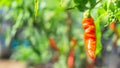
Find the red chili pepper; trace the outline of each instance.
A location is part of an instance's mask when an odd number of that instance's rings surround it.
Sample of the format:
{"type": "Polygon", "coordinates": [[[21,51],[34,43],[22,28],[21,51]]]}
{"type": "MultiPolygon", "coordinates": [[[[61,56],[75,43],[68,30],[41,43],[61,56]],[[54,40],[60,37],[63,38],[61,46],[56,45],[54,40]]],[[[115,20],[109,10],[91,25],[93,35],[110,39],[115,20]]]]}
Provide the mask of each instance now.
{"type": "Polygon", "coordinates": [[[74,64],[74,50],[72,50],[74,49],[70,50],[68,57],[68,63],[67,61],[68,65],[68,68],[73,68],[74,64]]]}
{"type": "Polygon", "coordinates": [[[92,17],[88,17],[90,18],[84,18],[82,22],[83,27],[85,31],[84,34],[84,41],[86,46],[86,50],[89,57],[93,59],[95,59],[95,55],[96,45],[96,39],[95,26],[94,21],[92,17]]]}
{"type": "Polygon", "coordinates": [[[53,38],[49,38],[49,43],[51,47],[52,48],[56,51],[60,51],[59,50],[53,38]]]}

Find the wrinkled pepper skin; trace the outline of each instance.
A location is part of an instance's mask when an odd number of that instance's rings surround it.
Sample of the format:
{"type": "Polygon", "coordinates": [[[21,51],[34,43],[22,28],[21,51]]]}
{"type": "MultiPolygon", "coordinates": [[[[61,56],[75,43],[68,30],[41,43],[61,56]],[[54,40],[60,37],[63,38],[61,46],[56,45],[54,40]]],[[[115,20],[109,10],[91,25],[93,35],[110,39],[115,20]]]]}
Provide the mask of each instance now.
{"type": "Polygon", "coordinates": [[[88,55],[91,59],[95,59],[96,43],[96,39],[95,26],[94,21],[92,17],[88,17],[90,18],[84,18],[82,21],[82,25],[84,29],[84,41],[86,46],[86,50],[88,55]]]}

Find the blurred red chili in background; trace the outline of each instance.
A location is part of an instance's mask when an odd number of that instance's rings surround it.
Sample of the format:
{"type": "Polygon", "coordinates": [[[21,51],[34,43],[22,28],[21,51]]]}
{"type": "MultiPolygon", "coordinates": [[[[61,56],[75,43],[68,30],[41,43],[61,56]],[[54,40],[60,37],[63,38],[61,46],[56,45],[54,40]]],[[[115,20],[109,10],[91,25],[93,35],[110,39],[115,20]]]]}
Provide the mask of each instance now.
{"type": "Polygon", "coordinates": [[[56,43],[53,38],[49,38],[49,42],[51,49],[52,47],[55,51],[59,51],[59,50],[56,43]]]}
{"type": "Polygon", "coordinates": [[[70,51],[68,57],[68,62],[67,60],[68,68],[73,68],[74,66],[74,56],[75,54],[73,49],[71,50],[70,51]]]}

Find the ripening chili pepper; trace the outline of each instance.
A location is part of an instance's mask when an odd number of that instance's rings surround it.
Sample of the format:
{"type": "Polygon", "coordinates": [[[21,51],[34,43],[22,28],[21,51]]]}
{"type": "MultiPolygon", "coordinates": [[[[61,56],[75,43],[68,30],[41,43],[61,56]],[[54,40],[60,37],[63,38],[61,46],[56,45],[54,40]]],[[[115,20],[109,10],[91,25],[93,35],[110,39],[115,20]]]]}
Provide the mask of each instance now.
{"type": "Polygon", "coordinates": [[[71,42],[70,40],[72,47],[73,49],[77,43],[77,40],[75,38],[71,38],[71,42]]]}
{"type": "Polygon", "coordinates": [[[116,23],[117,25],[116,21],[117,23],[117,20],[115,20],[111,22],[109,26],[110,29],[116,34],[116,38],[114,42],[113,41],[113,46],[116,46],[117,44],[117,42],[119,38],[119,34],[117,28],[116,23]]]}
{"type": "Polygon", "coordinates": [[[49,38],[49,43],[51,47],[52,48],[56,51],[60,51],[59,50],[53,38],[49,38]]]}
{"type": "Polygon", "coordinates": [[[74,64],[74,50],[72,50],[74,49],[70,50],[68,57],[68,62],[67,60],[68,68],[73,68],[74,64]]]}
{"type": "Polygon", "coordinates": [[[110,26],[110,29],[114,31],[115,29],[115,21],[111,22],[109,28],[110,26]]]}
{"type": "Polygon", "coordinates": [[[96,43],[96,39],[95,26],[94,21],[92,17],[86,17],[88,18],[84,18],[82,21],[82,23],[84,30],[84,40],[86,47],[86,51],[89,57],[93,59],[95,59],[96,43]]]}

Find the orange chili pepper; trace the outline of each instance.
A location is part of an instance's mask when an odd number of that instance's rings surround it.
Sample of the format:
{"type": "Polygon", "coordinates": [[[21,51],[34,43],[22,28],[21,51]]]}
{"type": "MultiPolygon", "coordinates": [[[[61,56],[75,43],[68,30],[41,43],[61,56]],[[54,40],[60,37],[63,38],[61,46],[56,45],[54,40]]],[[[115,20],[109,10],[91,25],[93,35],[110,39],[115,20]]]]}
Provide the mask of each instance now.
{"type": "Polygon", "coordinates": [[[115,29],[115,22],[113,22],[115,21],[111,22],[109,28],[110,26],[110,29],[114,31],[115,29]]]}
{"type": "Polygon", "coordinates": [[[84,32],[84,41],[86,46],[86,50],[89,57],[93,59],[95,59],[96,43],[96,39],[95,26],[94,21],[92,17],[88,17],[90,18],[84,18],[82,22],[83,27],[85,31],[84,32]]]}

